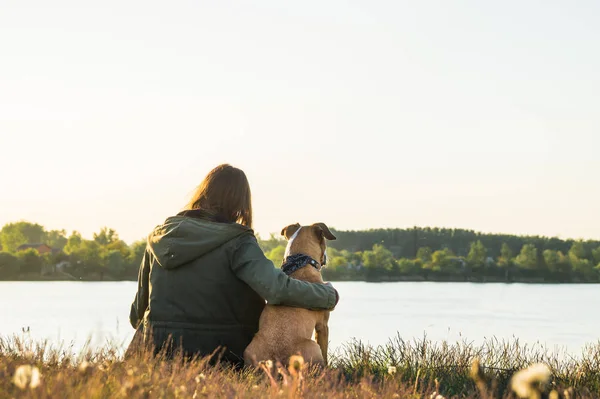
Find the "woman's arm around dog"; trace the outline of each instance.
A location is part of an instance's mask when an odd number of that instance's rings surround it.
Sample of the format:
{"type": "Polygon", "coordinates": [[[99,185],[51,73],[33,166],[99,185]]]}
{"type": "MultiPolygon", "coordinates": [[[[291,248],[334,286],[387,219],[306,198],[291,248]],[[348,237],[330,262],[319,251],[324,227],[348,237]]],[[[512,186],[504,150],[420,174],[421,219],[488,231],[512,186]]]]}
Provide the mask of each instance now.
{"type": "Polygon", "coordinates": [[[233,250],[231,265],[233,272],[271,305],[281,305],[323,310],[332,310],[336,305],[340,297],[331,284],[311,283],[290,278],[280,269],[275,267],[273,263],[264,254],[254,236],[248,235],[240,239],[240,244],[233,250]]]}

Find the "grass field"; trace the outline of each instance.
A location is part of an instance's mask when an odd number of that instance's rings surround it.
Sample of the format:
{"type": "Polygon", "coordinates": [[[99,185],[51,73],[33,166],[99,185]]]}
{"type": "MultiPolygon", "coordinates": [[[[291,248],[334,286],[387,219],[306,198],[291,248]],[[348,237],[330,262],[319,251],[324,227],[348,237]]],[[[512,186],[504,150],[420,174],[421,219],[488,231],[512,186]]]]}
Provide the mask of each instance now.
{"type": "Polygon", "coordinates": [[[101,350],[87,351],[78,354],[18,338],[0,338],[0,398],[282,398],[438,398],[566,397],[593,398],[600,397],[600,343],[587,346],[581,354],[556,353],[539,346],[520,345],[519,341],[503,342],[492,339],[479,346],[465,342],[454,344],[434,344],[425,338],[411,341],[394,338],[386,346],[370,347],[352,341],[331,355],[330,367],[322,373],[313,373],[299,358],[273,375],[264,369],[241,372],[208,366],[203,359],[169,361],[143,354],[124,360],[121,351],[109,346],[101,350]],[[536,363],[532,370],[517,372],[536,363]],[[513,386],[521,395],[513,394],[513,386]]]}

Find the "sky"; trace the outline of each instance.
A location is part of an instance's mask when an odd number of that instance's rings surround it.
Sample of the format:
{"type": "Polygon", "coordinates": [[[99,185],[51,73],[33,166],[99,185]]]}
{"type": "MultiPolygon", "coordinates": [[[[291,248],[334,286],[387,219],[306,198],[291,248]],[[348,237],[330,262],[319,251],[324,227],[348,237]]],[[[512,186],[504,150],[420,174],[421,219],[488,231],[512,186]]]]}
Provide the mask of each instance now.
{"type": "Polygon", "coordinates": [[[265,236],[291,223],[323,222],[337,230],[426,226],[469,228],[477,231],[600,239],[600,73],[600,3],[596,1],[352,1],[134,1],[3,0],[0,15],[0,225],[19,220],[37,222],[49,229],[79,230],[87,238],[104,226],[114,228],[127,243],[145,237],[153,227],[182,209],[195,187],[214,166],[226,162],[243,169],[251,182],[256,231],[265,236]]]}

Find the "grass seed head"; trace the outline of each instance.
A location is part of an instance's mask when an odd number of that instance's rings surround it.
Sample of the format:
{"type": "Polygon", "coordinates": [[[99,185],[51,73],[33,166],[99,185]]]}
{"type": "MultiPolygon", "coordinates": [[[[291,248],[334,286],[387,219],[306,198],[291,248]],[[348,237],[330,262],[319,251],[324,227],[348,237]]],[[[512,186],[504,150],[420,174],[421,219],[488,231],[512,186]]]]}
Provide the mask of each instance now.
{"type": "Polygon", "coordinates": [[[293,369],[296,373],[299,372],[304,368],[305,362],[303,357],[299,355],[290,356],[289,365],[288,367],[291,373],[293,369]]]}

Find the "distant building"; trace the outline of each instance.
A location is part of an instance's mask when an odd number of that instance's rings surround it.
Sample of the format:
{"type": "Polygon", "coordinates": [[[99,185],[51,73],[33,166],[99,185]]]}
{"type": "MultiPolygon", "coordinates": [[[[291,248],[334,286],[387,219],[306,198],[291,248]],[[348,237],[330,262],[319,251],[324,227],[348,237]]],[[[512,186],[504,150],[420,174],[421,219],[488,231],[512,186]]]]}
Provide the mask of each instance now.
{"type": "Polygon", "coordinates": [[[62,272],[64,272],[69,266],[70,268],[70,262],[68,261],[61,261],[55,265],[56,270],[62,272]]]}
{"type": "Polygon", "coordinates": [[[20,251],[29,249],[33,249],[35,250],[41,255],[45,254],[50,253],[54,254],[60,252],[60,249],[50,247],[49,245],[42,243],[35,243],[33,244],[24,244],[18,247],[16,251],[20,251]]]}
{"type": "Polygon", "coordinates": [[[70,266],[70,262],[68,261],[62,261],[56,264],[47,264],[42,267],[41,274],[44,275],[49,275],[54,274],[58,272],[63,272],[70,266]]]}

